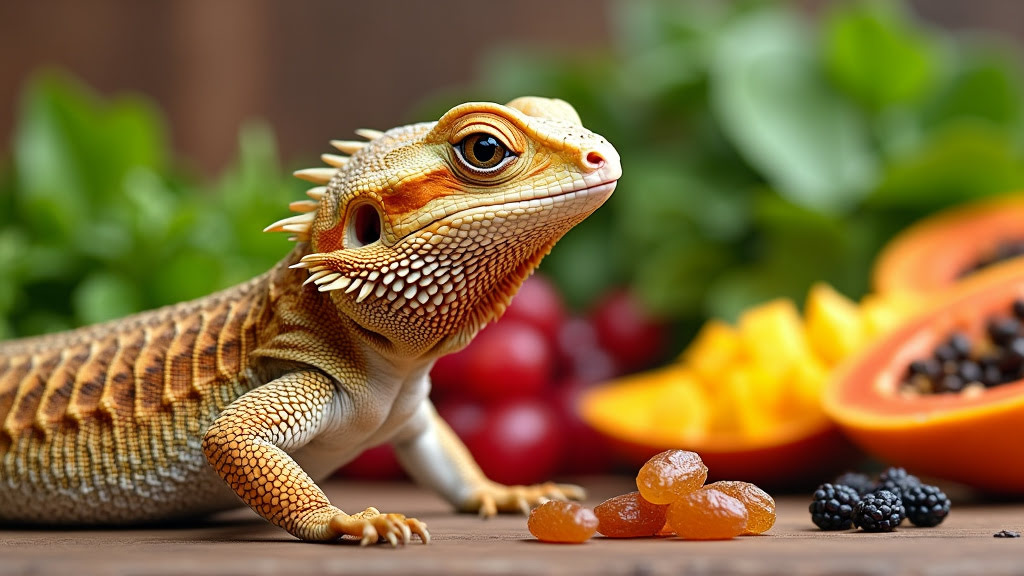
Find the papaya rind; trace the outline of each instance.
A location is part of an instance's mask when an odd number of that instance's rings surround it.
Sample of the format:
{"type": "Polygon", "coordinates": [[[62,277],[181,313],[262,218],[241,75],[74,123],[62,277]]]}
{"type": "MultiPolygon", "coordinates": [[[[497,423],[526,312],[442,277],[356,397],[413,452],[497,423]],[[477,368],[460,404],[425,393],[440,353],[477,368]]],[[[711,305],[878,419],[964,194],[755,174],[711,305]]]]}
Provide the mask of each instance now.
{"type": "Polygon", "coordinates": [[[1024,220],[1024,194],[1017,193],[987,199],[951,208],[915,223],[893,238],[881,251],[872,270],[872,285],[877,294],[940,292],[956,283],[963,271],[968,269],[981,258],[1007,239],[1023,239],[1024,235],[1021,224],[1024,220]]]}

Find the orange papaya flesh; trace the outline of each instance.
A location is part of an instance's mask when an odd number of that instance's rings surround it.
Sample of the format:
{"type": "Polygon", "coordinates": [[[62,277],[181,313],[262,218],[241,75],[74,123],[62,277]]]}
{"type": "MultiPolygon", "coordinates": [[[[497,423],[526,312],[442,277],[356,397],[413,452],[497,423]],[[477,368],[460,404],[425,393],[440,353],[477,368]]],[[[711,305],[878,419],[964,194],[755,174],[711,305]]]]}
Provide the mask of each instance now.
{"type": "Polygon", "coordinates": [[[823,400],[824,410],[855,443],[867,452],[891,464],[903,466],[916,473],[948,479],[993,492],[1024,494],[1024,442],[1017,441],[1024,421],[1024,380],[986,389],[976,394],[944,394],[926,395],[900,393],[900,384],[911,361],[926,357],[954,331],[963,331],[974,339],[983,336],[988,318],[1009,315],[1013,299],[1024,297],[1024,260],[1016,260],[982,271],[959,283],[935,299],[926,310],[879,340],[842,368],[825,390],[823,400]]]}
{"type": "Polygon", "coordinates": [[[903,292],[920,293],[940,291],[953,285],[981,262],[995,254],[1000,245],[1010,242],[1024,242],[1024,195],[1017,194],[989,199],[949,209],[920,221],[901,232],[884,247],[876,260],[872,273],[872,284],[876,293],[887,294],[903,292]]]}

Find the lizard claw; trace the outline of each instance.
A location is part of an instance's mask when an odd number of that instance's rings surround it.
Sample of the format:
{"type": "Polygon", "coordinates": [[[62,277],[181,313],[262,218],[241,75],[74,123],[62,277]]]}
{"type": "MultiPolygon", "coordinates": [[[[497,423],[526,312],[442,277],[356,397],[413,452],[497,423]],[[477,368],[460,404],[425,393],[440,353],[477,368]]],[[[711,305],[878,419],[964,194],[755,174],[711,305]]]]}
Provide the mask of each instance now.
{"type": "Polygon", "coordinates": [[[371,507],[357,514],[349,515],[343,513],[335,515],[331,520],[331,527],[340,535],[347,535],[359,537],[361,546],[365,546],[383,540],[396,547],[400,544],[407,544],[415,533],[426,544],[430,538],[426,528],[426,524],[418,520],[399,514],[382,514],[376,509],[371,507]]]}
{"type": "Polygon", "coordinates": [[[468,508],[478,507],[478,513],[480,517],[485,519],[497,515],[498,510],[496,501],[494,495],[489,493],[481,493],[474,497],[479,500],[474,502],[473,500],[466,504],[467,509],[468,508]]]}
{"type": "Polygon", "coordinates": [[[379,537],[378,533],[372,525],[367,523],[363,526],[363,530],[362,537],[360,541],[360,546],[366,546],[374,542],[378,541],[379,537]]]}
{"type": "Polygon", "coordinates": [[[410,518],[406,524],[412,533],[418,535],[424,544],[429,544],[430,540],[430,536],[426,528],[426,524],[414,518],[410,518]]]}
{"type": "Polygon", "coordinates": [[[532,507],[539,505],[550,500],[582,500],[585,496],[585,490],[578,485],[549,483],[527,486],[507,486],[495,483],[490,483],[479,489],[462,505],[462,509],[468,511],[476,510],[482,518],[489,518],[500,512],[520,512],[528,515],[532,507]]]}
{"type": "Polygon", "coordinates": [[[407,523],[405,522],[398,525],[401,531],[403,544],[407,544],[411,540],[412,534],[411,530],[407,523]]]}

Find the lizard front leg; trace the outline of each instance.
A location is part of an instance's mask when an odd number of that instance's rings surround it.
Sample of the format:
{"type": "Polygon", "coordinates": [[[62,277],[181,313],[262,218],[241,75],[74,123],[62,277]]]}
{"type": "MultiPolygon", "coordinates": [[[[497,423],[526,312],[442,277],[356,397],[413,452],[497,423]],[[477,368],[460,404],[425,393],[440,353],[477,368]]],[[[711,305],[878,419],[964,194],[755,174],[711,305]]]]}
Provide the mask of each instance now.
{"type": "Polygon", "coordinates": [[[381,514],[374,507],[351,516],[331,504],[320,488],[286,452],[306,445],[342,409],[338,390],[327,376],[314,370],[287,374],[238,398],[219,415],[204,436],[203,450],[214,469],[253,510],[269,521],[302,540],[329,541],[347,535],[359,537],[364,545],[382,538],[394,544],[408,541],[414,532],[426,543],[429,539],[425,524],[398,514],[381,514]]]}
{"type": "Polygon", "coordinates": [[[397,457],[407,472],[420,484],[434,489],[461,511],[477,512],[484,517],[494,516],[498,512],[529,512],[530,508],[550,499],[583,499],[586,492],[577,485],[549,483],[525,486],[508,486],[489,480],[479,467],[466,447],[450,427],[438,414],[429,400],[425,400],[418,412],[394,442],[397,457]]]}

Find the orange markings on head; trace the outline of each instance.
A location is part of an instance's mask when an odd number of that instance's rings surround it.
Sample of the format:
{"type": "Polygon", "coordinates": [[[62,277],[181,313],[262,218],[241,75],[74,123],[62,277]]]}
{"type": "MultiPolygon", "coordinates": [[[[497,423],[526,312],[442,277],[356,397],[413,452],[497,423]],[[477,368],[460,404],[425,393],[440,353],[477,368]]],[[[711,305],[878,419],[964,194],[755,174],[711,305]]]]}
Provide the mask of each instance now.
{"type": "Polygon", "coordinates": [[[417,212],[432,200],[464,192],[464,188],[455,181],[447,169],[430,171],[421,176],[404,180],[398,185],[392,189],[384,192],[383,196],[384,212],[395,221],[400,221],[405,215],[417,212]]]}

